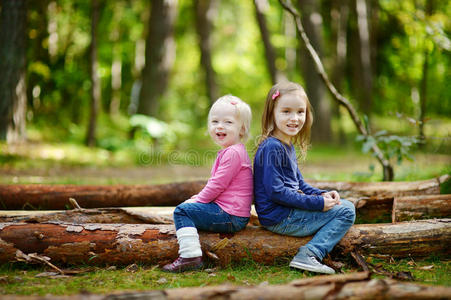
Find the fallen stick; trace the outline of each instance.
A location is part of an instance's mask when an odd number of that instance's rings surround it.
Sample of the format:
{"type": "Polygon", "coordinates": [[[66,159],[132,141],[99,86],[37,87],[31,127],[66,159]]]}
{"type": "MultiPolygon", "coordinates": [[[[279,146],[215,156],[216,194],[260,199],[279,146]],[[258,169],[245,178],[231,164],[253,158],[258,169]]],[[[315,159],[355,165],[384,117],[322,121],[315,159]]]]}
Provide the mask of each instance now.
{"type": "Polygon", "coordinates": [[[239,300],[256,299],[284,299],[288,300],[297,299],[303,300],[324,299],[377,299],[381,300],[396,299],[415,299],[422,300],[447,299],[451,298],[451,288],[444,286],[435,286],[402,282],[389,279],[371,279],[368,272],[338,275],[318,276],[311,278],[296,280],[287,284],[275,285],[241,286],[226,284],[214,286],[178,288],[159,290],[117,292],[105,295],[93,294],[82,294],[66,296],[20,296],[4,295],[1,299],[8,300],[62,299],[71,300],[93,300],[136,299],[142,300],[149,299],[173,300],[178,299],[235,299],[239,300]]]}
{"type": "Polygon", "coordinates": [[[442,195],[409,196],[399,197],[395,197],[394,200],[392,214],[392,222],[408,221],[412,220],[451,217],[451,194],[444,194],[442,195]]]}
{"type": "MultiPolygon", "coordinates": [[[[80,185],[0,185],[0,208],[7,210],[38,209],[56,210],[67,209],[69,198],[75,198],[81,207],[88,208],[117,207],[146,206],[175,206],[197,193],[204,187],[206,181],[195,181],[156,185],[120,185],[102,186],[80,185]]],[[[449,174],[441,177],[423,181],[403,182],[372,182],[374,183],[320,181],[306,180],[312,185],[319,188],[339,191],[342,197],[355,202],[360,201],[360,207],[365,206],[370,207],[373,202],[377,205],[390,206],[389,211],[394,197],[409,195],[440,194],[440,184],[449,179],[449,174]]]]}
{"type": "MultiPolygon", "coordinates": [[[[43,224],[13,223],[0,223],[0,263],[15,261],[15,251],[20,250],[25,253],[35,253],[49,257],[55,262],[77,264],[82,263],[98,265],[124,265],[140,262],[148,264],[164,264],[176,258],[178,249],[174,225],[112,224],[73,224],[47,223],[43,224]]],[[[408,257],[427,256],[433,254],[450,254],[451,228],[451,219],[428,220],[390,224],[354,225],[339,244],[336,250],[345,253],[356,251],[365,254],[389,255],[395,257],[408,257]]],[[[300,238],[278,235],[256,226],[248,226],[246,229],[235,234],[225,234],[201,232],[200,237],[204,252],[211,252],[217,256],[220,264],[225,265],[245,259],[251,259],[262,264],[273,264],[275,259],[291,259],[300,246],[307,243],[312,237],[300,238]]]]}

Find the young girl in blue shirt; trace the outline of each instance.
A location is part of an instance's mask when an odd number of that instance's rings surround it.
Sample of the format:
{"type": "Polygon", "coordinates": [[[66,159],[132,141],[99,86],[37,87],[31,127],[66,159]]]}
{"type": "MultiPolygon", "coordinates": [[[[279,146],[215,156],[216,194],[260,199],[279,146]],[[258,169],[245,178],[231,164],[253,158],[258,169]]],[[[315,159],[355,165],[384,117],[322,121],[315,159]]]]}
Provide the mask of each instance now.
{"type": "Polygon", "coordinates": [[[305,245],[299,248],[298,252],[290,263],[290,267],[316,272],[330,274],[336,273],[333,269],[321,263],[324,258],[342,238],[355,221],[355,206],[350,202],[341,198],[337,191],[328,191],[315,188],[306,183],[298,167],[294,145],[300,146],[301,154],[305,156],[310,136],[311,127],[313,120],[312,109],[304,89],[298,84],[291,82],[282,82],[273,86],[267,96],[262,121],[262,135],[259,146],[254,159],[254,184],[255,206],[261,225],[275,233],[299,237],[313,235],[312,239],[305,245]]]}

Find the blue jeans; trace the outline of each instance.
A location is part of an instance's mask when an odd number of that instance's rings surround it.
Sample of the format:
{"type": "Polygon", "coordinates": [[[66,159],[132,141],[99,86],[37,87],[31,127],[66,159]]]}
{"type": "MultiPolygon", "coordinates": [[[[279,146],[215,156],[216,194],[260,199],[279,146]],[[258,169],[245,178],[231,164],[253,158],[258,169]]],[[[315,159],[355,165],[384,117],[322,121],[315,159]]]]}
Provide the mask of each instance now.
{"type": "Polygon", "coordinates": [[[308,242],[305,246],[316,255],[319,260],[322,260],[342,238],[353,224],[355,220],[355,207],[350,201],[341,199],[341,205],[336,205],[330,210],[325,212],[315,211],[309,211],[298,209],[293,209],[290,213],[288,217],[276,225],[268,226],[266,228],[271,231],[279,234],[299,237],[308,236],[314,234],[313,238],[308,242]]]}
{"type": "Polygon", "coordinates": [[[176,207],[173,214],[175,226],[177,230],[184,227],[195,227],[200,230],[207,231],[225,233],[231,233],[236,232],[245,228],[249,220],[249,217],[242,217],[231,215],[220,208],[220,206],[212,202],[210,203],[182,203],[176,207]]]}

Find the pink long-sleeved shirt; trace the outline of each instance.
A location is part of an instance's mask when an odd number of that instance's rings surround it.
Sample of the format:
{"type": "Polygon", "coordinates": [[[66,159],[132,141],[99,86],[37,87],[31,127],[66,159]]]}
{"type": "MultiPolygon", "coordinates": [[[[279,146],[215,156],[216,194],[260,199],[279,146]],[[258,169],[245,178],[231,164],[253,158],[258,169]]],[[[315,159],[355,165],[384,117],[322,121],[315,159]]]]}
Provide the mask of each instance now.
{"type": "Polygon", "coordinates": [[[208,181],[206,186],[202,190],[196,197],[196,202],[204,203],[208,203],[213,201],[220,206],[223,210],[229,214],[242,217],[249,217],[253,198],[253,178],[251,165],[251,161],[243,144],[235,144],[219,151],[211,172],[211,177],[208,181]]]}

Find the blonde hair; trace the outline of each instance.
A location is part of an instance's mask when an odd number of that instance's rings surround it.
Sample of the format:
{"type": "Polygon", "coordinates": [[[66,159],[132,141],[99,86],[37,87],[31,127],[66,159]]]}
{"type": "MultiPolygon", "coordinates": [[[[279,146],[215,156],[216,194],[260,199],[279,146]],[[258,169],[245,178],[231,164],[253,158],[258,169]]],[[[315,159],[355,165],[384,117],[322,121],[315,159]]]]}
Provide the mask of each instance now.
{"type": "Polygon", "coordinates": [[[214,106],[220,104],[226,103],[227,104],[234,105],[236,108],[237,118],[243,123],[244,132],[241,137],[241,141],[244,143],[249,139],[250,126],[252,115],[249,105],[239,98],[235,96],[231,95],[226,95],[217,99],[214,103],[210,109],[208,116],[208,122],[210,122],[211,112],[214,106]]]}
{"type": "Polygon", "coordinates": [[[300,132],[293,138],[293,144],[299,146],[303,157],[305,156],[310,140],[311,128],[313,121],[313,110],[303,87],[297,83],[286,81],[275,84],[270,90],[267,95],[264,109],[262,117],[262,132],[258,144],[260,144],[266,139],[272,135],[275,129],[274,111],[276,103],[283,95],[299,92],[306,103],[306,117],[305,122],[300,132]]]}

